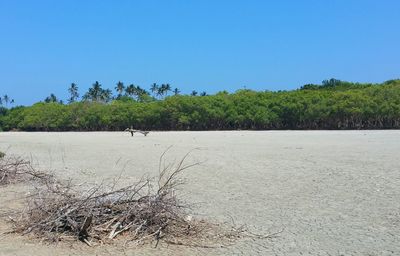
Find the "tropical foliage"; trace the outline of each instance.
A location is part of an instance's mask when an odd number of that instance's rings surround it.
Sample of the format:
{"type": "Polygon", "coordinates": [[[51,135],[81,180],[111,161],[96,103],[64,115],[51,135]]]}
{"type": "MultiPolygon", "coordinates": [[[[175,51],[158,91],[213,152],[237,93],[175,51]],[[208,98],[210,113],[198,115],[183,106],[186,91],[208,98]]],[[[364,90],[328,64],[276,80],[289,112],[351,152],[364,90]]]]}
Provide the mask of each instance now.
{"type": "Polygon", "coordinates": [[[70,104],[65,105],[56,100],[38,103],[28,107],[0,108],[0,127],[4,130],[17,129],[31,131],[60,131],[79,130],[88,131],[111,130],[121,130],[131,126],[138,129],[149,130],[212,130],[235,129],[385,129],[400,128],[400,80],[392,80],[379,84],[365,84],[345,82],[334,79],[323,81],[321,85],[310,84],[304,86],[297,90],[276,92],[266,91],[260,92],[249,90],[240,90],[231,94],[225,91],[214,95],[198,94],[195,90],[189,95],[180,95],[179,89],[172,91],[168,84],[159,85],[153,84],[150,90],[153,96],[145,90],[135,85],[124,86],[118,83],[116,88],[117,96],[113,97],[111,91],[103,88],[97,81],[84,96],[82,101],[70,100],[70,104]],[[172,95],[168,96],[169,91],[172,95]]]}

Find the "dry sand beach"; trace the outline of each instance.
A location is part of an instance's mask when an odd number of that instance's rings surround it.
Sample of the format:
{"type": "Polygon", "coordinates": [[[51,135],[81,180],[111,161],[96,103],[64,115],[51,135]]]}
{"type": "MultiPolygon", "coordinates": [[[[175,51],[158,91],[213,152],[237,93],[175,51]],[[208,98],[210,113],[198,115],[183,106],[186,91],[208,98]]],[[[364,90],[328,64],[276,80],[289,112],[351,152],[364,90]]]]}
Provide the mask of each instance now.
{"type": "MultiPolygon", "coordinates": [[[[225,255],[400,255],[400,131],[209,131],[205,132],[152,132],[147,137],[137,134],[133,137],[123,132],[11,133],[0,133],[0,150],[10,154],[22,155],[32,160],[38,168],[54,170],[59,176],[72,177],[77,180],[104,180],[121,173],[128,178],[137,178],[146,173],[157,174],[159,157],[169,146],[173,146],[166,157],[170,161],[179,160],[188,152],[195,149],[188,160],[202,163],[185,172],[186,185],[181,189],[184,200],[197,203],[194,211],[199,217],[224,222],[233,218],[237,224],[247,224],[254,232],[266,234],[283,230],[276,238],[260,240],[243,239],[228,248],[205,249],[162,245],[155,249],[148,246],[124,251],[120,248],[106,247],[90,248],[82,244],[68,244],[48,245],[13,235],[0,236],[0,255],[85,255],[89,254],[106,255],[112,254],[117,255],[225,255]]],[[[13,192],[17,187],[1,189],[0,205],[5,206],[12,203],[13,192]]],[[[9,228],[3,220],[0,225],[1,234],[9,228]]]]}

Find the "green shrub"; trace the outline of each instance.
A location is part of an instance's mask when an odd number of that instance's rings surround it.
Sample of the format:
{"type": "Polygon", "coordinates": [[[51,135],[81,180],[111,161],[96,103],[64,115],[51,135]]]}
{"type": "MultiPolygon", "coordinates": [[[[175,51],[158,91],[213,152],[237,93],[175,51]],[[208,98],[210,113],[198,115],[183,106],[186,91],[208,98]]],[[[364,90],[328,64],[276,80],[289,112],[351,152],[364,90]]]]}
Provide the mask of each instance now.
{"type": "Polygon", "coordinates": [[[73,130],[88,131],[103,131],[122,130],[132,126],[136,129],[149,130],[217,130],[250,129],[256,130],[277,129],[400,129],[400,80],[393,80],[379,84],[363,84],[346,82],[334,79],[325,80],[321,85],[306,85],[298,90],[271,92],[267,91],[238,90],[234,93],[221,92],[214,95],[200,96],[181,95],[168,97],[158,101],[142,99],[138,100],[125,96],[109,103],[91,102],[77,102],[66,105],[55,103],[37,103],[28,107],[17,107],[4,111],[0,115],[0,127],[7,131],[15,129],[27,131],[69,131],[73,130]]]}

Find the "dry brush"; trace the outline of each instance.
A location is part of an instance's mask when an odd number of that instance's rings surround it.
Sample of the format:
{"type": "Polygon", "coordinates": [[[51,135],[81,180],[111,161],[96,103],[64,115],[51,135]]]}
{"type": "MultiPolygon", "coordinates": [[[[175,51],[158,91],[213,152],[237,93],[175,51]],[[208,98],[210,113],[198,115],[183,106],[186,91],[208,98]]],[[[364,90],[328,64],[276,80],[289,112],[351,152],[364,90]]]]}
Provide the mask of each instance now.
{"type": "Polygon", "coordinates": [[[125,185],[121,185],[121,177],[118,177],[109,184],[76,184],[71,180],[59,180],[54,175],[35,170],[28,162],[16,157],[8,158],[0,158],[0,177],[3,177],[0,184],[9,184],[23,181],[30,186],[30,192],[25,198],[25,207],[16,211],[6,214],[13,226],[12,233],[25,235],[29,234],[46,241],[53,242],[65,240],[80,240],[90,246],[98,244],[112,243],[118,241],[124,241],[124,246],[131,242],[137,245],[149,242],[155,242],[156,247],[161,240],[170,244],[206,247],[219,247],[230,244],[240,237],[250,236],[254,238],[262,238],[262,236],[251,234],[243,227],[237,228],[223,224],[213,223],[195,218],[188,214],[189,205],[179,199],[178,194],[178,189],[183,183],[181,176],[182,172],[198,163],[184,164],[188,154],[179,162],[175,164],[165,164],[164,158],[165,152],[160,156],[158,177],[152,178],[143,177],[138,181],[125,185]]]}
{"type": "Polygon", "coordinates": [[[28,163],[23,162],[30,171],[25,171],[25,178],[32,187],[30,194],[26,198],[26,206],[22,209],[8,215],[13,225],[13,232],[19,234],[30,234],[50,242],[73,239],[82,241],[89,245],[109,243],[122,240],[126,243],[142,244],[151,241],[157,246],[160,240],[173,244],[207,247],[211,244],[225,243],[237,238],[242,230],[226,229],[221,225],[193,218],[188,212],[188,204],[178,199],[177,190],[183,181],[180,176],[183,171],[197,164],[185,164],[186,155],[178,164],[164,164],[164,153],[160,158],[158,178],[143,178],[131,184],[121,186],[119,177],[109,184],[76,184],[70,180],[57,180],[54,175],[47,175],[33,170],[28,163]]]}
{"type": "Polygon", "coordinates": [[[17,156],[8,156],[4,153],[0,151],[0,186],[12,184],[24,181],[35,179],[52,179],[53,175],[43,172],[35,170],[32,166],[29,161],[17,156]]]}

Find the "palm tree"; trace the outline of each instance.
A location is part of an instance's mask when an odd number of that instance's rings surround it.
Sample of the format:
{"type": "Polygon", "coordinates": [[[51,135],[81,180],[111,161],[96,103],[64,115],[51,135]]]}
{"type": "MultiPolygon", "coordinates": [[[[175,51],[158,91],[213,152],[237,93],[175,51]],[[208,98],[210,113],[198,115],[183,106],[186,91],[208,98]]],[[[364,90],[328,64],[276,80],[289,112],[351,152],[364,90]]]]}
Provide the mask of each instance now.
{"type": "Polygon", "coordinates": [[[171,87],[170,84],[162,84],[161,87],[158,88],[157,95],[158,95],[162,98],[165,96],[163,95],[167,96],[168,92],[171,91],[171,87]]]}
{"type": "Polygon", "coordinates": [[[200,96],[207,96],[207,93],[204,91],[200,93],[200,96]]]}
{"type": "Polygon", "coordinates": [[[106,103],[111,101],[113,97],[112,96],[112,91],[109,89],[102,89],[100,95],[100,101],[101,101],[106,103]]]}
{"type": "Polygon", "coordinates": [[[165,90],[165,84],[163,84],[158,88],[157,94],[161,99],[163,95],[165,90]]]}
{"type": "Polygon", "coordinates": [[[169,92],[172,90],[170,84],[166,83],[168,84],[165,84],[164,89],[164,93],[167,97],[168,93],[169,92]]]}
{"type": "Polygon", "coordinates": [[[84,100],[96,101],[100,101],[101,99],[101,95],[103,91],[102,86],[97,80],[83,97],[84,100]]]}
{"type": "Polygon", "coordinates": [[[135,95],[136,91],[136,86],[134,84],[130,84],[130,85],[126,87],[125,91],[126,95],[131,96],[129,97],[133,97],[135,95]]]}
{"type": "Polygon", "coordinates": [[[83,97],[84,100],[87,100],[99,102],[108,102],[112,100],[112,91],[109,89],[103,89],[101,84],[100,84],[97,80],[83,97]]]}
{"type": "Polygon", "coordinates": [[[159,89],[159,85],[158,85],[155,83],[154,82],[151,86],[150,90],[153,94],[154,98],[155,97],[158,95],[159,89]]]}
{"type": "Polygon", "coordinates": [[[136,86],[135,89],[135,97],[136,95],[138,99],[144,92],[144,91],[140,86],[136,86]]]}
{"type": "Polygon", "coordinates": [[[140,102],[142,102],[149,99],[150,93],[146,90],[142,88],[139,86],[136,87],[137,93],[137,100],[140,102]]]}
{"type": "Polygon", "coordinates": [[[7,94],[3,96],[3,100],[6,106],[6,108],[9,102],[9,97],[7,94]]]}
{"type": "Polygon", "coordinates": [[[123,83],[124,82],[119,81],[116,85],[115,90],[116,88],[117,94],[118,92],[117,98],[121,98],[122,96],[123,91],[124,93],[125,87],[123,83]]]}
{"type": "Polygon", "coordinates": [[[93,94],[97,100],[98,98],[99,100],[102,91],[103,89],[102,90],[102,86],[97,80],[93,85],[93,94]]]}
{"type": "Polygon", "coordinates": [[[56,96],[52,93],[51,92],[50,96],[46,97],[44,101],[46,103],[57,102],[58,100],[56,96]]]}
{"type": "Polygon", "coordinates": [[[161,86],[159,86],[157,91],[156,94],[157,95],[159,99],[161,99],[163,94],[164,94],[165,86],[163,83],[161,86]]]}
{"type": "Polygon", "coordinates": [[[197,96],[198,92],[194,90],[191,92],[191,96],[197,96]]]}
{"type": "Polygon", "coordinates": [[[78,88],[76,84],[75,83],[71,83],[70,88],[69,87],[68,91],[70,94],[70,98],[68,99],[68,103],[72,103],[76,101],[79,97],[78,88]]]}
{"type": "Polygon", "coordinates": [[[177,88],[176,87],[173,91],[174,95],[179,95],[180,94],[180,90],[177,88]]]}
{"type": "Polygon", "coordinates": [[[126,88],[126,94],[131,97],[136,99],[137,101],[141,101],[144,95],[149,95],[149,92],[148,92],[144,89],[139,86],[136,86],[132,84],[126,88]]]}
{"type": "Polygon", "coordinates": [[[138,94],[143,95],[149,95],[149,93],[146,89],[142,88],[139,86],[137,86],[138,94]]]}

